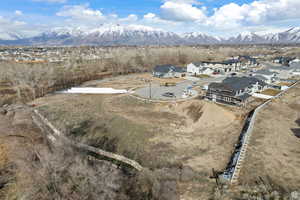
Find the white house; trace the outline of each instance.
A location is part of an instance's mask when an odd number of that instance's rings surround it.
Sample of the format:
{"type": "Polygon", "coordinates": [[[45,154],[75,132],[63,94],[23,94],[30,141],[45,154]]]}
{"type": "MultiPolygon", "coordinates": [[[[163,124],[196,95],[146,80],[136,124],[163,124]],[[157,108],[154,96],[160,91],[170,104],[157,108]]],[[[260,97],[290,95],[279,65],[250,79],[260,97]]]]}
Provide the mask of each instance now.
{"type": "Polygon", "coordinates": [[[196,75],[200,75],[203,67],[204,67],[203,64],[204,63],[191,63],[187,65],[187,73],[188,73],[196,75]]]}
{"type": "Polygon", "coordinates": [[[200,73],[206,75],[211,75],[215,72],[214,71],[213,69],[204,67],[200,73]]]}
{"type": "Polygon", "coordinates": [[[240,65],[237,63],[240,61],[236,60],[226,60],[228,61],[220,62],[205,62],[191,63],[187,65],[187,73],[194,74],[194,75],[205,74],[210,75],[214,73],[214,72],[223,73],[229,73],[237,71],[240,69],[240,65]]]}

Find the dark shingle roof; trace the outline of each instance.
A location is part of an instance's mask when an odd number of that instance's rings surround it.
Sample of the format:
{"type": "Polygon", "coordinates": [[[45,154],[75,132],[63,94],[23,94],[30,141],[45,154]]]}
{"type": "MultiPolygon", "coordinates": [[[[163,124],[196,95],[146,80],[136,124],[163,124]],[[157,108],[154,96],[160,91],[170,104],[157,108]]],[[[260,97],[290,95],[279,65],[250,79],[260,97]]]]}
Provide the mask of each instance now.
{"type": "Polygon", "coordinates": [[[266,84],[265,82],[261,80],[254,77],[229,77],[225,79],[224,79],[222,83],[211,83],[209,86],[209,88],[217,88],[223,90],[234,91],[238,91],[249,87],[257,83],[260,85],[265,86],[266,84]]]}
{"type": "Polygon", "coordinates": [[[157,65],[153,70],[154,72],[167,73],[172,70],[172,71],[179,72],[184,72],[185,69],[182,67],[177,67],[173,65],[167,64],[169,65],[157,65]]]}
{"type": "Polygon", "coordinates": [[[198,67],[204,63],[202,62],[194,62],[191,64],[193,64],[198,67]]]}

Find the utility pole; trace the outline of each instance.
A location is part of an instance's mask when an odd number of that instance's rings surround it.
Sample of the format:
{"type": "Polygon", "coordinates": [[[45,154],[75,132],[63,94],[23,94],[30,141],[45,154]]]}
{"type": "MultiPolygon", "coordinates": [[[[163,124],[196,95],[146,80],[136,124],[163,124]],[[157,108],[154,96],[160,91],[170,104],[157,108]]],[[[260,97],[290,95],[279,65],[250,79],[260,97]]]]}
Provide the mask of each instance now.
{"type": "Polygon", "coordinates": [[[151,100],[152,96],[152,92],[151,81],[149,83],[149,93],[150,91],[149,97],[151,100]]]}

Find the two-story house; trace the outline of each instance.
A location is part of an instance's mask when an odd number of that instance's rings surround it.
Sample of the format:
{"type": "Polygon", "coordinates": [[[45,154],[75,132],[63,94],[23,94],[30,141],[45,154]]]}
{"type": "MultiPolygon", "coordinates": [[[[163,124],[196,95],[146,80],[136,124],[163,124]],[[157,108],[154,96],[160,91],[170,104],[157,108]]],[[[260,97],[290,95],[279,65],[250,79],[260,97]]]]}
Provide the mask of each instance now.
{"type": "Polygon", "coordinates": [[[253,93],[262,91],[262,90],[266,89],[267,85],[266,83],[254,77],[229,77],[225,79],[220,83],[210,83],[206,94],[206,99],[208,99],[214,102],[216,102],[234,105],[243,105],[247,103],[247,100],[253,93]]]}

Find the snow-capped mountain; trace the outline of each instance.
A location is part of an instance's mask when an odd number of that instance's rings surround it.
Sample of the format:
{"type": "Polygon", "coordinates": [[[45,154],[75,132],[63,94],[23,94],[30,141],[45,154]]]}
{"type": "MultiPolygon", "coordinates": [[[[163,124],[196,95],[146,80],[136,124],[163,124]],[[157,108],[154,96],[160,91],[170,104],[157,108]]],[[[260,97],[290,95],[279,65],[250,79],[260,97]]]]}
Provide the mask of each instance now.
{"type": "Polygon", "coordinates": [[[79,27],[78,28],[64,27],[58,27],[53,29],[52,29],[49,31],[43,33],[39,36],[54,37],[68,36],[73,37],[78,37],[86,35],[87,31],[83,28],[79,27]]]}
{"type": "Polygon", "coordinates": [[[255,33],[242,33],[234,37],[230,37],[230,38],[226,40],[226,43],[235,44],[261,44],[266,42],[265,38],[264,37],[259,35],[255,33]]]}
{"type": "Polygon", "coordinates": [[[127,45],[193,45],[228,44],[300,44],[300,28],[292,28],[286,31],[278,33],[261,34],[253,33],[242,33],[236,36],[228,38],[222,38],[209,35],[202,33],[196,32],[181,34],[182,35],[175,33],[140,25],[103,25],[94,29],[89,29],[81,27],[77,28],[71,28],[67,27],[57,28],[42,33],[34,37],[26,38],[14,33],[4,33],[0,32],[0,44],[5,45],[68,45],[72,46],[81,45],[116,46],[127,45]]]}
{"type": "Polygon", "coordinates": [[[74,28],[58,28],[42,33],[35,37],[19,40],[20,43],[27,45],[27,44],[38,45],[97,45],[106,46],[129,45],[176,45],[181,44],[185,41],[178,35],[174,33],[152,28],[151,27],[136,25],[120,26],[122,25],[104,25],[97,28],[89,30],[88,29],[80,28],[72,29],[74,28]]]}
{"type": "Polygon", "coordinates": [[[212,36],[199,32],[192,32],[190,33],[186,33],[182,35],[182,36],[185,40],[187,44],[216,44],[223,43],[221,42],[225,40],[219,37],[216,37],[212,36]]]}
{"type": "Polygon", "coordinates": [[[274,34],[269,34],[265,36],[265,39],[271,43],[300,43],[300,27],[296,27],[298,28],[292,28],[286,31],[274,34]]]}
{"type": "Polygon", "coordinates": [[[84,36],[82,43],[92,45],[104,45],[108,46],[123,45],[175,45],[180,44],[184,41],[176,34],[171,32],[164,31],[160,29],[155,29],[150,27],[138,25],[134,25],[124,26],[116,25],[114,26],[103,26],[99,28],[89,31],[85,38],[84,36]]]}

